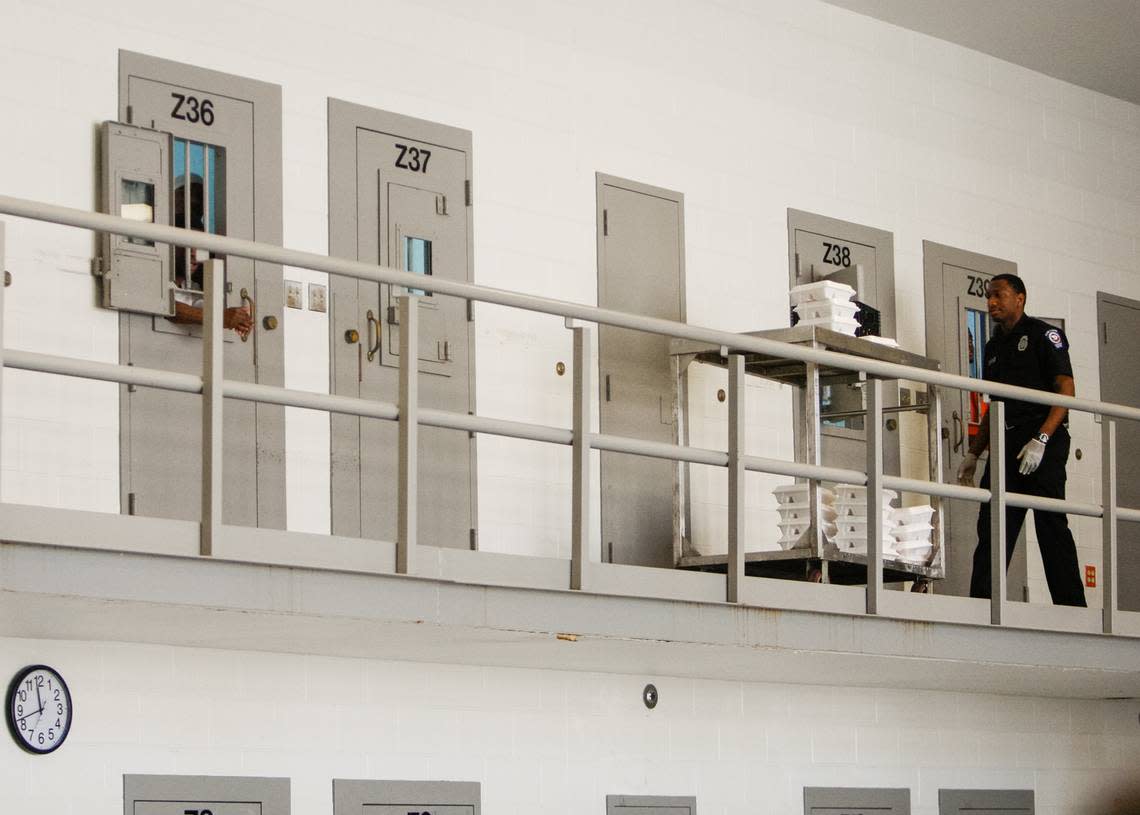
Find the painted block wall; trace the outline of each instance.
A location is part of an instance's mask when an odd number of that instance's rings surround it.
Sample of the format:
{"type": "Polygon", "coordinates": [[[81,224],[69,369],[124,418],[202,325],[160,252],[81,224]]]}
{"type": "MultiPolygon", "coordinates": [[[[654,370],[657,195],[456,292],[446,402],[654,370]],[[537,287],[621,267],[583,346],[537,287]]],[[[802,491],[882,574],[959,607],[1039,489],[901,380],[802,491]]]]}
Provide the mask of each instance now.
{"type": "MultiPolygon", "coordinates": [[[[924,351],[921,240],[927,239],[1016,261],[1030,288],[1029,311],[1067,319],[1079,395],[1098,396],[1094,327],[1096,290],[1140,298],[1140,108],[965,49],[809,0],[625,2],[509,2],[470,5],[453,0],[299,3],[203,1],[192,14],[172,3],[5,0],[0,53],[0,98],[11,126],[0,128],[0,190],[84,209],[95,206],[95,125],[116,112],[116,51],[121,47],[281,84],[284,97],[284,234],[287,247],[327,251],[325,98],[331,96],[469,129],[474,133],[476,282],[593,304],[596,296],[594,172],[601,171],[685,192],[689,322],[729,330],[777,327],[786,323],[786,208],[796,207],[894,232],[899,340],[909,350],[924,351]]],[[[6,371],[1,486],[5,500],[118,511],[117,397],[115,387],[6,371]]],[[[8,291],[3,338],[13,347],[116,361],[117,319],[95,305],[90,234],[9,219],[9,266],[17,281],[8,291]]],[[[480,545],[487,550],[564,556],[569,552],[569,452],[508,440],[480,439],[480,545]]],[[[570,334],[553,318],[479,306],[477,313],[478,406],[481,414],[569,426],[570,378],[554,374],[556,361],[570,361],[570,334]]],[[[328,418],[291,409],[287,414],[289,527],[319,532],[328,530],[328,418]]],[[[286,310],[286,386],[327,391],[327,323],[321,314],[286,310]]],[[[751,452],[792,457],[790,396],[785,388],[750,386],[751,452]]],[[[694,533],[712,550],[724,539],[724,472],[700,472],[694,476],[694,533]]],[[[1097,493],[1099,430],[1087,416],[1075,416],[1071,432],[1086,455],[1068,467],[1071,498],[1091,501],[1097,493]]],[[[712,374],[693,378],[693,443],[724,445],[726,407],[713,399],[719,378],[712,374]]],[[[771,545],[775,532],[770,479],[754,476],[749,488],[752,546],[771,545]]],[[[1081,563],[1100,564],[1097,524],[1078,520],[1081,563]]],[[[1047,597],[1036,553],[1030,558],[1032,597],[1047,597]]],[[[905,443],[908,473],[925,470],[918,447],[905,443]]],[[[287,278],[325,283],[323,274],[286,269],[287,278]]]]}
{"type": "Polygon", "coordinates": [[[381,661],[140,645],[0,639],[0,674],[7,676],[30,662],[46,662],[61,671],[72,692],[76,718],[65,746],[45,758],[23,753],[6,734],[0,741],[0,795],[5,811],[33,815],[115,815],[122,812],[122,773],[266,775],[291,777],[293,813],[332,815],[331,778],[479,781],[486,815],[601,815],[606,794],[696,795],[701,815],[785,815],[802,811],[802,786],[894,786],[911,788],[913,815],[936,815],[938,788],[1034,788],[1038,815],[1105,815],[1097,796],[1135,781],[1140,744],[1140,702],[1092,701],[830,686],[797,686],[642,676],[381,661]],[[652,680],[661,698],[652,712],[642,706],[641,689],[652,680]]]}

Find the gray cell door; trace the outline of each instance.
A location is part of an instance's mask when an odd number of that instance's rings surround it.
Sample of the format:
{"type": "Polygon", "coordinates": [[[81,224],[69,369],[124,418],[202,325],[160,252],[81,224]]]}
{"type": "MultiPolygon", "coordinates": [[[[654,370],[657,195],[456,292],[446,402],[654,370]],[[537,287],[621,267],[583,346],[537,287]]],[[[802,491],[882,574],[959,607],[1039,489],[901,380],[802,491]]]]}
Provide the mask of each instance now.
{"type": "Polygon", "coordinates": [[[910,790],[905,788],[834,788],[804,787],[804,815],[910,815],[910,790]]]}
{"type": "MultiPolygon", "coordinates": [[[[604,308],[676,321],[685,321],[684,291],[683,196],[679,193],[599,174],[597,178],[598,226],[598,306],[604,308]]],[[[661,335],[599,325],[600,407],[600,432],[668,443],[675,442],[675,385],[669,353],[669,338],[661,335]]],[[[601,512],[603,554],[618,563],[667,567],[673,566],[673,485],[676,464],[669,461],[603,451],[600,457],[601,512]]]]}
{"type": "Polygon", "coordinates": [[[1034,790],[965,790],[939,789],[939,815],[1034,815],[1034,790]]]}
{"type": "MultiPolygon", "coordinates": [[[[1140,380],[1137,376],[1137,361],[1140,357],[1140,302],[1104,293],[1098,293],[1098,322],[1100,349],[1100,398],[1104,401],[1140,407],[1140,380]]],[[[1117,421],[1117,503],[1121,506],[1140,509],[1140,422],[1117,421]]],[[[1118,526],[1118,608],[1130,611],[1140,611],[1140,524],[1121,522],[1118,526]]]]}
{"type": "Polygon", "coordinates": [[[475,782],[358,780],[333,779],[334,815],[432,815],[479,815],[481,808],[480,784],[475,782]]]}
{"type": "MultiPolygon", "coordinates": [[[[880,336],[895,337],[895,310],[893,236],[890,232],[794,209],[788,209],[789,248],[789,287],[827,279],[847,284],[856,290],[855,299],[880,311],[880,336]]],[[[866,461],[864,416],[826,418],[828,414],[866,409],[863,383],[857,373],[827,377],[820,384],[821,414],[825,415],[821,427],[821,460],[825,465],[863,469],[866,461]]],[[[884,419],[883,450],[884,471],[894,476],[900,473],[898,418],[889,416],[884,419]]],[[[794,409],[796,450],[805,450],[803,417],[797,399],[794,409]]],[[[884,406],[898,405],[898,389],[894,382],[884,389],[884,406]]]]}
{"type": "Polygon", "coordinates": [[[606,797],[606,815],[696,815],[696,798],[689,796],[633,796],[611,795],[606,797]]]}
{"type": "Polygon", "coordinates": [[[124,815],[180,815],[212,813],[212,815],[290,815],[290,781],[286,778],[208,776],[183,775],[123,775],[124,815]]]}
{"type": "MultiPolygon", "coordinates": [[[[445,279],[468,282],[472,279],[472,212],[468,196],[471,167],[471,132],[329,99],[330,254],[445,279]]],[[[330,333],[332,393],[374,400],[396,402],[400,353],[397,295],[420,294],[418,339],[421,406],[463,413],[474,412],[474,326],[468,301],[332,275],[330,333]]],[[[393,541],[396,535],[396,451],[398,427],[394,422],[337,415],[331,417],[332,533],[393,541]]],[[[435,546],[474,548],[476,523],[475,440],[469,433],[421,426],[419,437],[419,527],[423,542],[435,546]]]]}
{"type": "MultiPolygon", "coordinates": [[[[940,362],[945,372],[981,379],[984,367],[983,350],[992,332],[992,322],[988,314],[986,296],[988,281],[997,274],[1017,274],[1017,266],[1012,262],[930,242],[924,241],[924,277],[927,356],[940,362]]],[[[942,479],[944,483],[956,483],[958,469],[986,415],[987,404],[980,393],[959,391],[941,388],[943,426],[940,430],[943,466],[942,479]]],[[[979,505],[966,501],[943,501],[942,518],[946,548],[946,577],[941,587],[944,593],[961,596],[969,595],[973,553],[977,543],[976,526],[979,505]]],[[[1018,600],[1025,599],[1027,572],[1023,529],[1009,572],[1008,598],[1018,600]]]]}
{"type": "MultiPolygon", "coordinates": [[[[280,143],[281,93],[278,86],[129,52],[120,51],[119,117],[125,122],[171,135],[171,200],[155,203],[168,209],[175,225],[240,238],[280,244],[282,235],[280,143]]],[[[124,387],[121,391],[121,464],[123,510],[134,514],[191,520],[200,518],[201,397],[153,389],[124,387]]],[[[223,521],[228,524],[281,528],[285,527],[284,408],[226,399],[224,404],[223,521]]],[[[227,307],[248,303],[255,313],[255,329],[244,343],[227,331],[223,364],[227,379],[281,386],[283,382],[283,332],[263,327],[266,316],[282,320],[281,266],[226,256],[227,307]]],[[[120,356],[124,364],[197,374],[202,370],[201,326],[175,323],[162,314],[121,311],[120,356]]],[[[175,251],[168,281],[189,304],[201,294],[200,252],[175,251]]]]}

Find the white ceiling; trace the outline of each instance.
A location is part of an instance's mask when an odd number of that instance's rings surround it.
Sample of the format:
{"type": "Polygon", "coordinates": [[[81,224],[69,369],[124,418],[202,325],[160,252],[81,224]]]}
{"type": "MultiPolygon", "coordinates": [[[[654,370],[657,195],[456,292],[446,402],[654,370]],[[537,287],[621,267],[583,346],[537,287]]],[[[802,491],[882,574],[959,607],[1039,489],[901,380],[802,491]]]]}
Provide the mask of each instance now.
{"type": "Polygon", "coordinates": [[[829,3],[906,28],[958,44],[1092,90],[1140,104],[1140,0],[824,0],[829,3]]]}

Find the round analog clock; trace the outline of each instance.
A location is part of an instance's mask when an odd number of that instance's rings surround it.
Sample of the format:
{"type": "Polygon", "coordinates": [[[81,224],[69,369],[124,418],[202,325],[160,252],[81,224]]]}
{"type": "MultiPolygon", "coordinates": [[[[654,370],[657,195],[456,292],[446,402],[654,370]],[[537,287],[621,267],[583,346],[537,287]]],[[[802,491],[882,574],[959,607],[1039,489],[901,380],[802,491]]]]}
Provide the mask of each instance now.
{"type": "Polygon", "coordinates": [[[8,726],[13,737],[20,746],[29,752],[40,754],[50,753],[62,745],[68,734],[72,720],[72,702],[69,690],[61,675],[47,665],[33,665],[20,670],[13,678],[8,689],[5,712],[8,726]]]}

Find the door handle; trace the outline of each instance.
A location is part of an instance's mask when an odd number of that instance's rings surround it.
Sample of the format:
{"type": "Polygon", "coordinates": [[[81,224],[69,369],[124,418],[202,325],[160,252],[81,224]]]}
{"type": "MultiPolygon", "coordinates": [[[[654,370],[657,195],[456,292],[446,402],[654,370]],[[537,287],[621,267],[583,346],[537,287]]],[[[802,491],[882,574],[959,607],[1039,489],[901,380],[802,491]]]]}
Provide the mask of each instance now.
{"type": "Polygon", "coordinates": [[[371,309],[366,312],[368,345],[367,358],[369,362],[373,361],[376,354],[380,347],[380,324],[371,309]]]}
{"type": "MultiPolygon", "coordinates": [[[[247,289],[243,287],[240,291],[240,296],[243,306],[247,301],[249,304],[249,309],[251,318],[251,322],[256,322],[256,305],[254,300],[249,294],[247,289]]],[[[248,333],[241,337],[242,342],[247,342],[249,335],[248,333]]]]}
{"type": "Polygon", "coordinates": [[[955,436],[952,448],[953,452],[958,452],[961,448],[964,438],[964,432],[962,420],[959,412],[956,410],[952,412],[952,417],[955,427],[955,436]]]}

